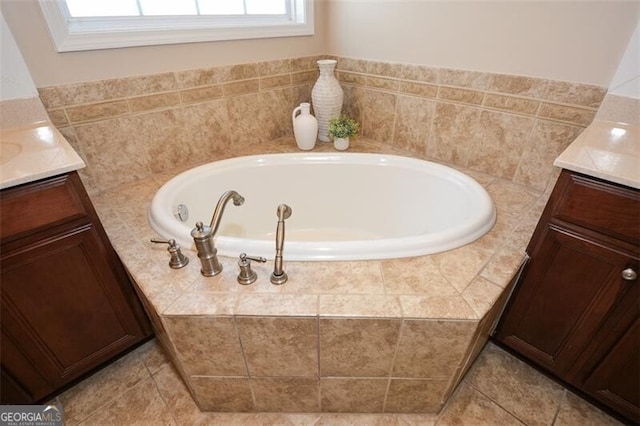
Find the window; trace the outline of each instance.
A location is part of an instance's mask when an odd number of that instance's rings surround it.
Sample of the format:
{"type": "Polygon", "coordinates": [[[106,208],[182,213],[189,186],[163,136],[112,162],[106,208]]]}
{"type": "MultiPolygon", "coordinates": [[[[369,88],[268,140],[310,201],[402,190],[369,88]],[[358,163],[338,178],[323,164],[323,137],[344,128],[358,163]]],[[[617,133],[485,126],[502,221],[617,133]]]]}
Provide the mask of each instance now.
{"type": "Polygon", "coordinates": [[[242,39],[310,35],[314,34],[313,11],[313,0],[98,0],[40,0],[40,4],[58,52],[137,46],[242,39]]]}

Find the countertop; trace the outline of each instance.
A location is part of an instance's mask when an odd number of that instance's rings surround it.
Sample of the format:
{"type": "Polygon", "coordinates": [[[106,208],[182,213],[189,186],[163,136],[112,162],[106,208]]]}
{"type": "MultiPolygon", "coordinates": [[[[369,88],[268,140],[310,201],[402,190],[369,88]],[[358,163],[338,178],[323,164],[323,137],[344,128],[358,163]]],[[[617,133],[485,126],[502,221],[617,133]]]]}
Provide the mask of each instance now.
{"type": "Polygon", "coordinates": [[[85,163],[51,122],[43,121],[24,126],[0,130],[0,189],[3,189],[83,168],[85,163]]]}
{"type": "Polygon", "coordinates": [[[593,122],[555,161],[553,165],[634,188],[640,189],[640,127],[615,122],[598,120],[593,122]]]}

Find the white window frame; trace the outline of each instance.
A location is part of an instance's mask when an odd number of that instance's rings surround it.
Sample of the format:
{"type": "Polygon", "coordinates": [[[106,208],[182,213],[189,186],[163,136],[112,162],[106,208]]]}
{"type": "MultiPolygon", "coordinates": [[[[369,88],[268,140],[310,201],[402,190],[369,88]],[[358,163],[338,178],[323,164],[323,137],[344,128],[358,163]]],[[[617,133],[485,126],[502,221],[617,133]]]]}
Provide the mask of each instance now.
{"type": "Polygon", "coordinates": [[[289,16],[254,15],[240,16],[151,16],[72,18],[63,0],[38,0],[58,52],[64,52],[154,45],[231,40],[314,35],[314,27],[313,0],[290,0],[289,16]]]}

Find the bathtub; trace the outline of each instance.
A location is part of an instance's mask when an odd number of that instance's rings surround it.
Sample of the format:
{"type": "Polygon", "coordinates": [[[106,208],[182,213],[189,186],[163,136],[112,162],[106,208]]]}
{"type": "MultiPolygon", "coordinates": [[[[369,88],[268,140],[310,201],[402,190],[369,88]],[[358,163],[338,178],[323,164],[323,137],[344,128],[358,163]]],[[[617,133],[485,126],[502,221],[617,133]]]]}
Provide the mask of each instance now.
{"type": "Polygon", "coordinates": [[[443,165],[418,159],[389,155],[354,153],[289,153],[248,156],[213,162],[186,171],[169,180],[155,194],[149,207],[148,218],[151,227],[165,238],[173,238],[183,247],[194,249],[190,233],[197,220],[209,224],[219,197],[227,190],[235,190],[245,197],[245,204],[238,206],[228,203],[215,239],[219,255],[237,257],[241,252],[273,259],[275,254],[276,208],[283,202],[291,207],[292,215],[285,223],[284,259],[297,261],[358,260],[386,259],[426,255],[453,249],[474,241],[494,227],[496,214],[493,202],[483,187],[467,175],[443,165]]]}

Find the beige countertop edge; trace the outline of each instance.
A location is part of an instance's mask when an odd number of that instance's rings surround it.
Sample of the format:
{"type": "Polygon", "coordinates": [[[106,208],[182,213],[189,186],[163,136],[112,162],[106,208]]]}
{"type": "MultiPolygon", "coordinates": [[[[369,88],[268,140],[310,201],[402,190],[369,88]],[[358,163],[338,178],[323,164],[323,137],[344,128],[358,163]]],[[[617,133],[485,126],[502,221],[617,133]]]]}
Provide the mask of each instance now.
{"type": "Polygon", "coordinates": [[[57,167],[45,170],[39,173],[29,173],[28,175],[11,179],[6,179],[3,172],[0,178],[0,189],[5,189],[39,180],[74,171],[85,167],[85,163],[81,161],[82,162],[70,163],[65,167],[57,167]]]}
{"type": "Polygon", "coordinates": [[[554,161],[555,166],[634,188],[640,189],[640,127],[616,122],[596,120],[570,145],[554,161]]]}
{"type": "Polygon", "coordinates": [[[0,133],[0,190],[84,168],[85,164],[61,133],[57,130],[53,124],[47,121],[42,121],[19,127],[7,129],[3,129],[0,133]]]}

